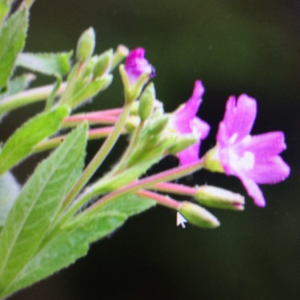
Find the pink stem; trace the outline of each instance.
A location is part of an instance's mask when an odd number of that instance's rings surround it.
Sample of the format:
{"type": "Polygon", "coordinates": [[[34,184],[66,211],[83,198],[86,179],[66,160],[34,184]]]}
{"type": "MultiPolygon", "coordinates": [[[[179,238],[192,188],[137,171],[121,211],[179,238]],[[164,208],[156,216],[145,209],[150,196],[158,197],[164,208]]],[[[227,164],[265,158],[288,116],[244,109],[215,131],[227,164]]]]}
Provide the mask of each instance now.
{"type": "Polygon", "coordinates": [[[172,209],[178,210],[180,208],[181,204],[180,202],[173,199],[169,197],[159,194],[150,191],[144,190],[138,190],[136,193],[137,195],[148,198],[152,199],[164,206],[168,207],[172,209]]]}
{"type": "Polygon", "coordinates": [[[172,183],[166,182],[162,182],[157,184],[152,188],[159,191],[172,193],[174,194],[185,195],[194,196],[196,193],[196,189],[191,187],[179,184],[172,183]]]}
{"type": "Polygon", "coordinates": [[[114,116],[104,114],[99,112],[100,113],[84,114],[76,115],[65,118],[63,122],[65,124],[75,123],[82,122],[86,120],[90,122],[88,123],[96,123],[113,124],[116,122],[118,118],[114,116]]]}

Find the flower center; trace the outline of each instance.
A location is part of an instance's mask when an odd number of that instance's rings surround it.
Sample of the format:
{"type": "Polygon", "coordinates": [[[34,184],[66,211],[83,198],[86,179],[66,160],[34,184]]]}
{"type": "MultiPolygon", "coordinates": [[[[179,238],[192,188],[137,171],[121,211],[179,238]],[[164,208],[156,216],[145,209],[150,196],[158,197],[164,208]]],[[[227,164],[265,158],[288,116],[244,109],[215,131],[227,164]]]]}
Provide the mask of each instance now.
{"type": "Polygon", "coordinates": [[[233,151],[231,150],[229,153],[230,165],[235,169],[241,169],[245,171],[251,170],[254,166],[255,161],[255,157],[253,153],[249,151],[245,151],[242,157],[237,154],[233,151]]]}

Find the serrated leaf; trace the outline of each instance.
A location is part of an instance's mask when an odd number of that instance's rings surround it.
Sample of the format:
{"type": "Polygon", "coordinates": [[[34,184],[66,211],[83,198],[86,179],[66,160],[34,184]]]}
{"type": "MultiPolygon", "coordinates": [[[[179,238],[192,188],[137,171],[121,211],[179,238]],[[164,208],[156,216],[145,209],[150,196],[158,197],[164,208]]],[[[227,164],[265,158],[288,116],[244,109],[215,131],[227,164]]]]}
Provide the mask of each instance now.
{"type": "Polygon", "coordinates": [[[4,225],[7,218],[8,214],[11,209],[13,205],[15,200],[19,194],[21,189],[20,185],[16,180],[12,173],[8,172],[7,172],[0,177],[0,227],[4,225]]]}
{"type": "Polygon", "coordinates": [[[3,296],[9,295],[15,291],[30,285],[75,262],[79,258],[86,255],[90,243],[103,237],[110,233],[123,224],[126,219],[126,215],[112,213],[90,218],[85,222],[76,227],[66,228],[61,231],[40,251],[20,273],[3,296]]]}
{"type": "Polygon", "coordinates": [[[7,91],[5,93],[1,94],[0,95],[0,100],[5,98],[23,91],[23,90],[27,88],[31,81],[35,79],[35,76],[32,74],[25,74],[20,76],[19,76],[9,80],[8,87],[7,91]]]}
{"type": "Polygon", "coordinates": [[[0,0],[0,22],[1,24],[9,11],[10,7],[9,2],[6,0],[0,0]]]}
{"type": "Polygon", "coordinates": [[[4,173],[22,160],[32,152],[33,148],[36,144],[49,136],[53,134],[59,129],[60,125],[63,120],[68,114],[68,109],[65,107],[59,107],[53,111],[47,112],[42,113],[36,116],[25,123],[10,137],[3,147],[0,156],[0,175],[4,173]]]}
{"type": "Polygon", "coordinates": [[[3,26],[0,30],[0,85],[0,89],[7,85],[8,80],[13,71],[15,62],[19,53],[24,47],[28,25],[28,13],[26,9],[21,9],[12,16],[9,19],[3,26]]]}
{"type": "Polygon", "coordinates": [[[100,239],[110,234],[124,223],[128,217],[142,212],[156,205],[155,201],[131,194],[119,198],[103,205],[87,216],[75,218],[75,220],[70,222],[51,240],[38,252],[28,264],[19,274],[12,284],[7,292],[4,296],[34,283],[73,263],[79,258],[86,255],[90,243],[100,239]]]}
{"type": "Polygon", "coordinates": [[[83,162],[87,137],[87,129],[85,123],[72,132],[62,144],[59,148],[54,151],[51,156],[38,165],[35,171],[23,188],[8,216],[7,220],[0,239],[0,297],[7,293],[12,282],[18,274],[25,266],[36,251],[45,235],[49,230],[61,207],[64,198],[80,175],[83,166],[83,162]]]}
{"type": "Polygon", "coordinates": [[[97,207],[93,213],[91,210],[91,214],[93,215],[97,214],[101,214],[109,212],[116,212],[120,213],[125,214],[129,217],[140,213],[156,205],[156,202],[153,200],[133,194],[126,194],[124,195],[119,197],[113,200],[102,204],[97,207]]]}
{"type": "Polygon", "coordinates": [[[70,58],[72,54],[72,51],[68,52],[58,53],[20,53],[17,60],[16,65],[26,68],[33,71],[48,75],[55,76],[64,76],[69,72],[70,68],[70,58]]]}

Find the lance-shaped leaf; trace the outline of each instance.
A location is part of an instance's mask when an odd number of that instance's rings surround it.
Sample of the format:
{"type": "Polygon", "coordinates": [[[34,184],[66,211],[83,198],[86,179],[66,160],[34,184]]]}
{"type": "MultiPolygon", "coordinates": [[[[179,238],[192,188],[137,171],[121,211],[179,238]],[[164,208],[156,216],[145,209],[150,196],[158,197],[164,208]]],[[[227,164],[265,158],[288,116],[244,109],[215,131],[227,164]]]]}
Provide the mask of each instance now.
{"type": "Polygon", "coordinates": [[[12,173],[8,172],[7,172],[0,177],[0,228],[4,225],[7,218],[9,212],[13,205],[15,200],[19,194],[20,192],[20,184],[17,182],[12,173]]]}
{"type": "Polygon", "coordinates": [[[51,135],[55,133],[59,128],[63,120],[68,114],[68,109],[65,107],[60,107],[56,109],[56,110],[40,114],[31,119],[24,124],[10,137],[3,147],[2,151],[0,154],[0,175],[7,171],[22,160],[32,152],[34,146],[39,142],[51,135]]]}
{"type": "Polygon", "coordinates": [[[60,210],[64,198],[73,186],[80,175],[83,166],[83,162],[87,137],[87,125],[83,124],[71,133],[58,149],[51,154],[51,156],[38,165],[35,171],[23,188],[9,214],[0,239],[0,297],[6,294],[15,278],[26,265],[37,250],[42,240],[50,229],[53,222],[60,210]]]}
{"type": "Polygon", "coordinates": [[[25,42],[28,25],[28,13],[26,9],[21,9],[12,16],[9,19],[3,26],[0,30],[0,85],[0,89],[4,87],[7,83],[9,78],[13,71],[15,62],[19,53],[23,49],[25,42]]]}
{"type": "Polygon", "coordinates": [[[10,2],[13,2],[11,1],[5,0],[1,0],[0,3],[0,23],[4,22],[3,21],[10,9],[10,2]]]}
{"type": "Polygon", "coordinates": [[[25,89],[26,89],[31,82],[31,81],[35,79],[35,77],[33,74],[29,73],[28,74],[24,74],[20,76],[18,76],[10,80],[9,79],[8,86],[7,92],[6,90],[5,93],[0,94],[0,100],[5,98],[23,91],[25,89]]]}
{"type": "Polygon", "coordinates": [[[102,206],[95,212],[85,216],[79,216],[69,223],[42,248],[35,255],[25,268],[19,274],[3,296],[9,295],[15,291],[32,284],[75,262],[79,258],[85,255],[88,250],[89,244],[106,236],[124,223],[129,216],[137,214],[155,205],[154,201],[132,194],[118,198],[102,206]]]}
{"type": "Polygon", "coordinates": [[[46,75],[57,76],[64,76],[69,72],[70,68],[70,58],[72,54],[72,51],[68,52],[60,53],[20,53],[17,60],[16,65],[26,68],[33,71],[41,73],[46,75]]]}

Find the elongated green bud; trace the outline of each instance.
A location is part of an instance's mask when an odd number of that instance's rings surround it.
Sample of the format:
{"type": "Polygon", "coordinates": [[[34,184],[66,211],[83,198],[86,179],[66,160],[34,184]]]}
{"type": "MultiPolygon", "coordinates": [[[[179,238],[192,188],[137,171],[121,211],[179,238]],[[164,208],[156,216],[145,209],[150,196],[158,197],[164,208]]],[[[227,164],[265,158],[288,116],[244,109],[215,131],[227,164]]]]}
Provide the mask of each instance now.
{"type": "Polygon", "coordinates": [[[205,228],[215,228],[219,226],[220,224],[217,218],[208,211],[202,207],[193,203],[184,201],[181,206],[179,210],[179,211],[188,221],[189,222],[194,225],[205,228]]]}
{"type": "Polygon", "coordinates": [[[175,154],[180,152],[191,146],[197,142],[198,141],[198,137],[194,134],[185,134],[187,135],[179,136],[177,137],[176,142],[173,146],[168,149],[170,154],[175,154]]]}
{"type": "Polygon", "coordinates": [[[93,28],[92,27],[83,32],[79,39],[77,44],[76,55],[78,61],[83,62],[84,62],[90,58],[94,51],[95,43],[95,32],[93,28]]]}
{"type": "Polygon", "coordinates": [[[95,65],[97,61],[97,57],[94,56],[92,57],[85,62],[84,67],[82,71],[82,77],[87,77],[91,75],[93,71],[95,65]]]}
{"type": "Polygon", "coordinates": [[[125,46],[123,45],[119,45],[114,53],[112,61],[112,69],[113,69],[120,64],[123,60],[123,59],[127,57],[129,53],[129,49],[125,46]]]}
{"type": "Polygon", "coordinates": [[[113,51],[114,50],[110,49],[99,56],[97,61],[94,67],[93,72],[94,77],[102,77],[102,76],[107,74],[110,70],[112,65],[113,51]]]}
{"type": "Polygon", "coordinates": [[[125,126],[126,130],[131,133],[133,133],[139,125],[140,121],[138,117],[134,116],[130,116],[126,121],[125,126]]]}
{"type": "Polygon", "coordinates": [[[141,119],[141,121],[144,121],[149,118],[150,115],[153,109],[154,102],[155,98],[155,90],[154,85],[153,83],[149,83],[144,90],[140,98],[139,105],[139,115],[141,119]]]}
{"type": "Polygon", "coordinates": [[[195,197],[200,204],[212,207],[224,209],[238,210],[239,211],[244,210],[244,198],[242,195],[220,188],[214,186],[210,186],[206,185],[198,188],[195,197]]]}
{"type": "Polygon", "coordinates": [[[154,135],[161,133],[167,126],[169,121],[170,116],[166,114],[163,115],[159,117],[154,119],[149,125],[149,133],[153,134],[154,135]]]}

